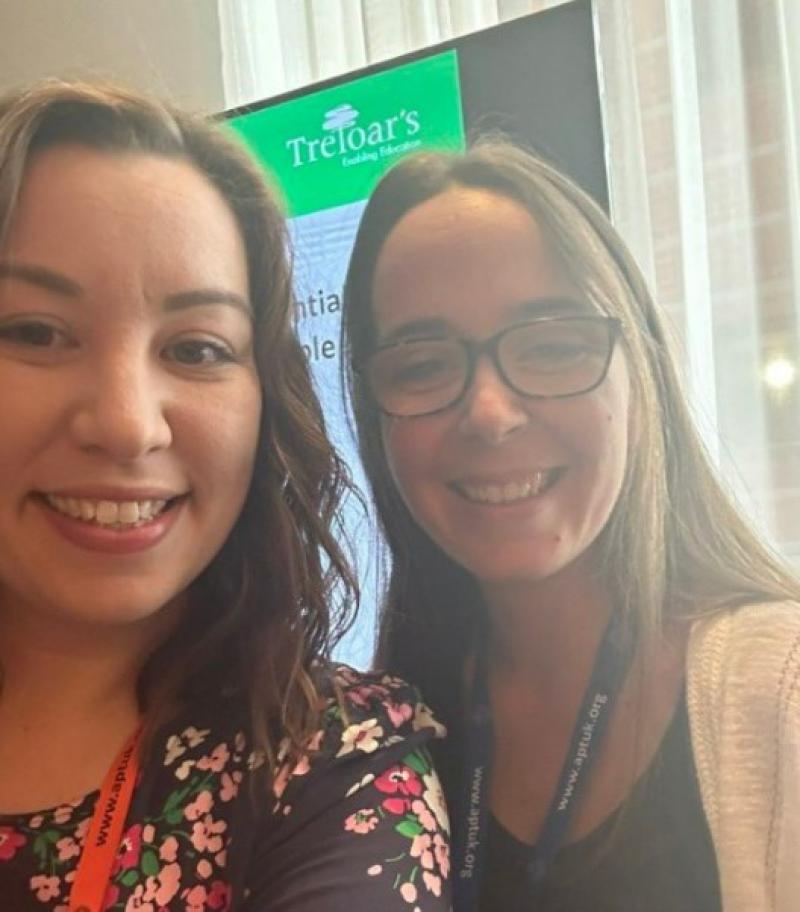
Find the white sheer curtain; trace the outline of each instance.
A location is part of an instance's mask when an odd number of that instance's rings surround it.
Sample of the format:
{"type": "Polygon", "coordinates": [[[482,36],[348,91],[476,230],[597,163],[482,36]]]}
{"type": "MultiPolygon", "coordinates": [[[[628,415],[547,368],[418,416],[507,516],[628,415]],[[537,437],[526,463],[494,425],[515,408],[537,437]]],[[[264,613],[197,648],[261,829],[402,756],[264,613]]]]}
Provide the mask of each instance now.
{"type": "Polygon", "coordinates": [[[792,0],[609,0],[596,4],[614,219],[634,248],[662,304],[667,308],[683,345],[686,382],[706,441],[734,492],[784,552],[800,565],[800,401],[795,377],[798,352],[798,284],[800,277],[800,5],[792,0]]]}
{"type": "Polygon", "coordinates": [[[219,0],[219,13],[222,33],[223,67],[226,100],[229,107],[276,94],[475,30],[556,4],[533,0],[219,0]]]}
{"type": "MultiPolygon", "coordinates": [[[[607,139],[612,215],[671,317],[682,346],[687,384],[706,442],[736,494],[785,552],[800,565],[800,377],[795,378],[800,339],[800,2],[784,0],[595,0],[598,62],[607,139]]],[[[277,93],[515,17],[560,4],[559,0],[220,0],[226,97],[230,106],[277,93]]]]}

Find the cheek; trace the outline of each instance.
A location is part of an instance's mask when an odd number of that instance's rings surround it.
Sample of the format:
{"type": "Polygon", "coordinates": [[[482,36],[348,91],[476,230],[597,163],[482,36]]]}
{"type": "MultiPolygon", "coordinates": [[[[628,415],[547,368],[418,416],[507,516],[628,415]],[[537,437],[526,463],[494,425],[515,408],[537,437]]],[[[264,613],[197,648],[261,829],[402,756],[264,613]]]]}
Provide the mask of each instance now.
{"type": "Polygon", "coordinates": [[[49,439],[63,426],[70,396],[70,381],[54,371],[48,377],[41,377],[42,370],[5,369],[0,358],[0,440],[0,455],[4,452],[12,454],[29,446],[33,446],[49,439]],[[24,389],[24,395],[6,393],[24,389]]]}
{"type": "Polygon", "coordinates": [[[402,498],[413,513],[417,513],[417,505],[425,484],[426,468],[430,470],[433,444],[429,434],[414,421],[404,421],[383,417],[381,428],[382,441],[385,456],[391,476],[402,498]]]}
{"type": "Polygon", "coordinates": [[[598,433],[587,435],[586,440],[595,439],[594,456],[590,456],[590,462],[594,464],[596,473],[595,485],[604,510],[611,511],[618,497],[626,474],[630,444],[629,407],[627,391],[609,401],[604,403],[598,413],[597,420],[592,423],[598,433]]]}
{"type": "Polygon", "coordinates": [[[8,397],[6,403],[1,400],[6,397],[0,397],[0,426],[6,430],[0,435],[0,476],[4,481],[13,479],[20,467],[19,460],[30,458],[37,437],[47,424],[46,415],[37,409],[32,410],[28,407],[22,407],[23,400],[27,403],[27,398],[14,396],[8,397]]]}
{"type": "Polygon", "coordinates": [[[585,397],[579,397],[562,405],[551,425],[555,433],[560,433],[562,443],[575,461],[575,484],[569,487],[573,501],[592,525],[603,524],[618,499],[626,473],[630,448],[633,444],[629,441],[630,423],[630,397],[626,371],[618,364],[617,370],[609,374],[608,382],[585,397]]]}
{"type": "Polygon", "coordinates": [[[631,446],[635,444],[635,433],[633,429],[633,416],[634,410],[630,388],[626,373],[625,386],[619,393],[618,400],[615,408],[609,409],[607,419],[610,435],[615,442],[615,446],[617,453],[617,461],[621,464],[620,471],[624,475],[626,471],[631,446]]]}
{"type": "Polygon", "coordinates": [[[612,412],[606,416],[608,445],[607,462],[607,469],[609,473],[611,485],[615,491],[614,496],[615,500],[626,474],[629,448],[628,435],[628,420],[627,415],[618,415],[612,412]]]}
{"type": "Polygon", "coordinates": [[[636,441],[631,439],[632,430],[631,426],[633,409],[630,384],[626,363],[618,356],[613,363],[603,395],[599,402],[601,419],[598,440],[603,441],[603,455],[606,468],[610,475],[619,485],[626,471],[629,449],[636,441]]]}
{"type": "Polygon", "coordinates": [[[409,446],[408,435],[404,433],[402,425],[385,416],[381,421],[381,437],[383,450],[390,474],[395,484],[403,495],[405,485],[404,476],[409,469],[409,458],[413,453],[413,449],[409,446]]]}
{"type": "Polygon", "coordinates": [[[249,486],[257,447],[262,405],[261,391],[256,377],[245,382],[235,384],[235,389],[199,394],[189,409],[183,413],[181,423],[181,449],[185,457],[191,461],[190,469],[195,475],[195,483],[216,495],[241,500],[249,486]]]}

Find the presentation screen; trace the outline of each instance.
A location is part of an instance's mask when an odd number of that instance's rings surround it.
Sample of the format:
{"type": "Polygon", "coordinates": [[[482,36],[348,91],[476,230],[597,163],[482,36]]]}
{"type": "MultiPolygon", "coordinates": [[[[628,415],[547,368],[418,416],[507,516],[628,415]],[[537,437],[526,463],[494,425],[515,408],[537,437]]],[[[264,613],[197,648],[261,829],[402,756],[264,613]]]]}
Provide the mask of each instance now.
{"type": "MultiPolygon", "coordinates": [[[[366,488],[340,383],[339,344],[342,290],[352,243],[368,195],[381,176],[403,156],[425,149],[462,150],[474,136],[497,131],[547,155],[607,208],[607,186],[590,0],[577,0],[546,12],[535,14],[311,87],[226,113],[230,124],[260,160],[282,196],[289,217],[295,268],[295,312],[297,332],[310,363],[326,417],[328,432],[362,490],[366,488]]],[[[338,657],[362,669],[369,664],[373,647],[380,566],[386,567],[373,523],[354,502],[347,507],[348,538],[355,544],[356,568],[362,588],[362,608],[357,624],[340,645],[338,657]]]]}

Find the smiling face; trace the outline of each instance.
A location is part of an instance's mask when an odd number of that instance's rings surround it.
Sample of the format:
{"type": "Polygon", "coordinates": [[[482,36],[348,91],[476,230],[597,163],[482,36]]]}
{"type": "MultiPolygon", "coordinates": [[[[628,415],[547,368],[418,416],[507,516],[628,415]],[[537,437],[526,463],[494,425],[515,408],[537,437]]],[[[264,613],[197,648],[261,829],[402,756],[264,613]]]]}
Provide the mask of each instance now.
{"type": "Polygon", "coordinates": [[[251,479],[261,411],[261,392],[252,352],[253,338],[244,243],[229,206],[203,175],[186,162],[142,154],[110,154],[67,144],[43,152],[30,163],[8,237],[0,249],[0,571],[0,611],[24,610],[89,623],[143,622],[181,593],[219,551],[240,513],[251,479]]]}
{"type": "MultiPolygon", "coordinates": [[[[488,356],[479,359],[471,386],[459,403],[439,413],[415,418],[382,418],[383,445],[392,477],[411,514],[444,551],[486,586],[546,579],[584,555],[604,527],[619,496],[625,472],[628,437],[629,382],[623,356],[617,348],[604,381],[592,392],[566,399],[531,399],[515,393],[504,384],[488,356]]],[[[373,285],[373,303],[378,342],[443,335],[480,342],[514,324],[543,315],[590,314],[594,312],[569,279],[533,218],[516,201],[482,190],[457,187],[412,208],[391,231],[377,261],[373,285]]]]}

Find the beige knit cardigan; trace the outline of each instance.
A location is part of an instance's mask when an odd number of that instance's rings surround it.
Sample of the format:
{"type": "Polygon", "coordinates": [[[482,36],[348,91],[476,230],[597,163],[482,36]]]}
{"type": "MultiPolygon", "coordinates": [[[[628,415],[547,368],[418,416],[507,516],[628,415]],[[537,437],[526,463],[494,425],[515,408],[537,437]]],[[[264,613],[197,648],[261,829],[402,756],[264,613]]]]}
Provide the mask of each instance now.
{"type": "Polygon", "coordinates": [[[692,743],[702,798],[718,862],[723,912],[800,912],[800,605],[788,603],[747,606],[708,617],[695,623],[689,643],[687,690],[692,743]]]}

